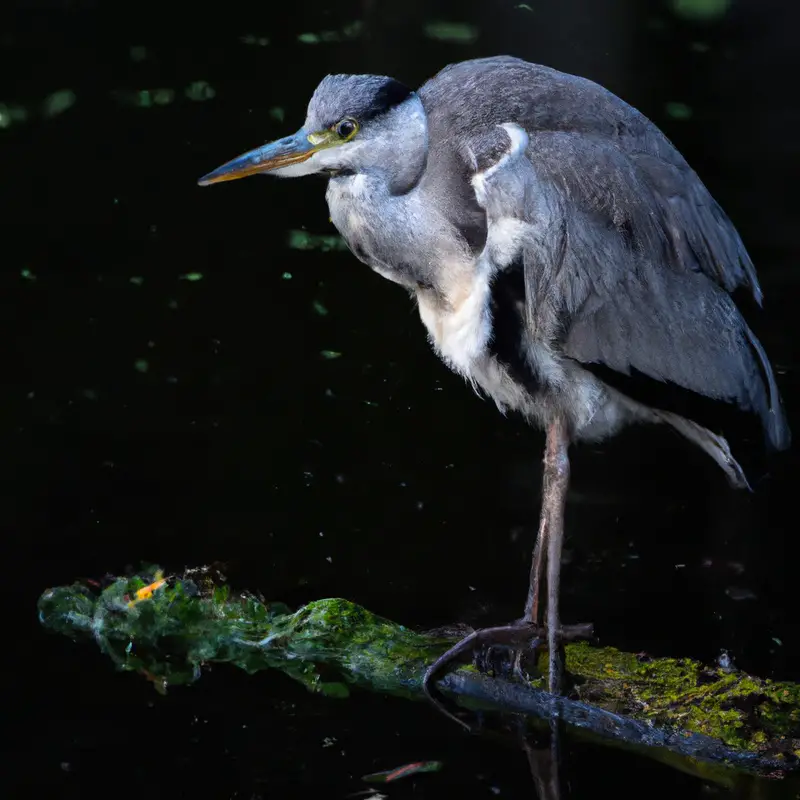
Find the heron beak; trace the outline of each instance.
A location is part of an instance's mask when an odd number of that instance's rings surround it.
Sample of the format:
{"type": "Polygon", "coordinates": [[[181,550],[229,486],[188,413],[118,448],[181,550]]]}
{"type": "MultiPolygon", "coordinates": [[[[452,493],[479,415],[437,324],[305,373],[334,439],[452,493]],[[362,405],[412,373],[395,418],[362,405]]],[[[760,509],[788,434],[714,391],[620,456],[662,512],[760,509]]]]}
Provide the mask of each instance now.
{"type": "Polygon", "coordinates": [[[301,128],[297,133],[245,153],[221,166],[199,179],[198,184],[202,186],[243,178],[255,174],[268,172],[306,161],[316,152],[327,145],[327,136],[319,134],[308,134],[301,128]]]}

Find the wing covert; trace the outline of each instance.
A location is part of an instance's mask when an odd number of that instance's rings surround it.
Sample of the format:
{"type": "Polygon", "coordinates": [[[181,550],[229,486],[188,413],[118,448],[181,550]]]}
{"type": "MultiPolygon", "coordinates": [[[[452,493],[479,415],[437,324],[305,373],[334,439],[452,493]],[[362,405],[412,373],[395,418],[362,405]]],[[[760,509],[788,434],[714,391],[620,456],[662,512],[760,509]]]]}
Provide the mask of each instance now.
{"type": "Polygon", "coordinates": [[[520,126],[507,125],[469,141],[477,202],[486,210],[488,232],[485,251],[497,270],[523,270],[527,345],[544,344],[585,365],[599,364],[627,377],[632,371],[760,414],[772,444],[781,447],[788,436],[771,367],[728,293],[738,286],[749,286],[760,301],[760,291],[751,262],[735,229],[693,172],[681,178],[681,167],[645,154],[627,154],[606,139],[563,132],[526,133],[520,126]]]}

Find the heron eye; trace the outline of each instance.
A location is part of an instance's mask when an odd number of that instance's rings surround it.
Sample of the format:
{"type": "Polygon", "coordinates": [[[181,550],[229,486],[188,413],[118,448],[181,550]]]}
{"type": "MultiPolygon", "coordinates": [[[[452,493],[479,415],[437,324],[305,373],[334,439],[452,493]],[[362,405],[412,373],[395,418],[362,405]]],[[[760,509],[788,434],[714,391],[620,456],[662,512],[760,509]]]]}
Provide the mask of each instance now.
{"type": "Polygon", "coordinates": [[[346,117],[336,124],[335,129],[338,136],[346,140],[352,138],[358,130],[358,125],[355,120],[346,117]]]}

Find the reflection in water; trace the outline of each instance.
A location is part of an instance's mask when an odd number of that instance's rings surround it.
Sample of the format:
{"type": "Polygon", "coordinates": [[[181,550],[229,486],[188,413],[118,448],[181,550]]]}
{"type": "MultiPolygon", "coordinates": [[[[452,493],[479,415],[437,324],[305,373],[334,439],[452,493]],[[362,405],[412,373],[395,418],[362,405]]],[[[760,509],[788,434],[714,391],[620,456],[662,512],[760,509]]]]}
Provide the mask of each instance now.
{"type": "MultiPolygon", "coordinates": [[[[560,739],[561,735],[561,726],[557,717],[550,720],[549,741],[543,746],[534,747],[528,738],[523,735],[522,740],[522,748],[527,757],[531,773],[536,789],[538,800],[561,800],[562,796],[560,777],[560,761],[562,752],[560,739]]],[[[568,792],[563,795],[564,799],[569,796],[568,792]]]]}

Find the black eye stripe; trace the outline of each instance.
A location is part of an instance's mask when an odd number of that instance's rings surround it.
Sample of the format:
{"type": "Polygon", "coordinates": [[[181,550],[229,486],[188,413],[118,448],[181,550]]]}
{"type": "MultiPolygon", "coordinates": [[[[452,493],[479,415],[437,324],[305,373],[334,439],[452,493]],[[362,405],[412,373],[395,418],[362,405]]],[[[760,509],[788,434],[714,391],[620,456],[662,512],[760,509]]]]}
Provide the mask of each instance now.
{"type": "Polygon", "coordinates": [[[351,90],[345,95],[342,89],[356,79],[352,76],[340,76],[344,79],[335,91],[342,91],[341,99],[335,102],[326,100],[325,105],[318,109],[319,116],[313,115],[322,123],[321,128],[335,130],[337,125],[345,118],[357,119],[357,127],[362,127],[406,100],[413,93],[409,88],[398,82],[387,78],[378,86],[369,91],[363,91],[356,86],[356,91],[351,90]]]}
{"type": "Polygon", "coordinates": [[[381,113],[405,101],[412,93],[411,89],[396,80],[388,79],[381,87],[376,94],[373,103],[373,109],[376,114],[381,113]]]}

